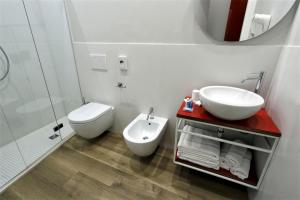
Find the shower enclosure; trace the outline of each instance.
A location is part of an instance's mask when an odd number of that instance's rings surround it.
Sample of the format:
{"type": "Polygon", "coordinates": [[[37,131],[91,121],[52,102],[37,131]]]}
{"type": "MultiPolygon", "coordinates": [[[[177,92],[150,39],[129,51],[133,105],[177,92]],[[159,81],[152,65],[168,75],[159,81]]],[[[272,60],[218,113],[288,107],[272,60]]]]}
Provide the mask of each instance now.
{"type": "Polygon", "coordinates": [[[69,112],[82,104],[82,100],[76,70],[68,24],[63,0],[0,0],[0,7],[0,119],[0,192],[10,184],[17,177],[31,167],[38,161],[61,144],[72,135],[73,131],[69,125],[66,117],[69,112]]]}

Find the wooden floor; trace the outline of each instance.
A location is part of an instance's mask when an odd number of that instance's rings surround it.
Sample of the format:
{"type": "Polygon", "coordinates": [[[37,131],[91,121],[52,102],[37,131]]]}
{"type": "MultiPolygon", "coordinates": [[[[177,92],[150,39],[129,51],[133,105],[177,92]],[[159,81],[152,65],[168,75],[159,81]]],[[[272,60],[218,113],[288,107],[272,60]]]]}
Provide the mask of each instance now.
{"type": "Polygon", "coordinates": [[[173,164],[172,159],[172,151],[161,148],[158,149],[154,155],[148,158],[140,158],[134,155],[129,151],[120,135],[110,133],[106,133],[95,140],[89,141],[82,139],[78,137],[74,137],[38,165],[32,171],[12,185],[10,188],[0,195],[0,200],[66,200],[73,199],[84,200],[105,199],[109,200],[162,199],[166,200],[189,199],[211,200],[236,199],[247,199],[247,193],[246,188],[238,185],[173,164]]]}

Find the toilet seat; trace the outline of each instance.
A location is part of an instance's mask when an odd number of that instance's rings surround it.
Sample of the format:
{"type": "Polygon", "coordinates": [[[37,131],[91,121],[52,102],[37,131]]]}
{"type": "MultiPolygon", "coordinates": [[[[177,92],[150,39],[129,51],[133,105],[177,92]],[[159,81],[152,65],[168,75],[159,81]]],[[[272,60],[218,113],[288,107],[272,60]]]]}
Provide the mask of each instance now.
{"type": "Polygon", "coordinates": [[[112,107],[110,106],[97,103],[89,103],[85,105],[84,105],[68,114],[68,118],[71,123],[75,123],[78,124],[83,123],[87,123],[93,121],[94,121],[103,115],[108,111],[112,109],[112,107]]]}

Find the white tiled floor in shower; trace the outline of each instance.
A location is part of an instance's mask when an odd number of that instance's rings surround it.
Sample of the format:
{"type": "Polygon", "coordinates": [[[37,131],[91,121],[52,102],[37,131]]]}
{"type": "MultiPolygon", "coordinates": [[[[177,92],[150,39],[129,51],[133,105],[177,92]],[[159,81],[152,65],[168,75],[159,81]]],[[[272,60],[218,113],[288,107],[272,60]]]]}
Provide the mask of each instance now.
{"type": "Polygon", "coordinates": [[[53,127],[56,126],[56,122],[51,123],[46,126],[39,129],[17,140],[17,142],[12,142],[0,148],[0,160],[4,160],[7,162],[0,162],[0,189],[10,180],[16,176],[20,173],[26,168],[25,163],[28,167],[43,155],[53,148],[53,147],[61,142],[61,140],[67,139],[73,132],[73,130],[70,126],[68,122],[67,116],[66,116],[58,120],[58,123],[63,123],[64,125],[63,129],[61,129],[61,137],[58,137],[52,140],[48,138],[54,134],[53,127]],[[22,154],[22,157],[18,149],[18,146],[22,154]]]}
{"type": "Polygon", "coordinates": [[[19,152],[17,146],[15,142],[12,142],[0,148],[0,160],[4,161],[6,162],[0,162],[0,188],[10,180],[16,176],[22,171],[26,168],[25,163],[24,163],[20,153],[19,152]]]}
{"type": "Polygon", "coordinates": [[[53,129],[56,125],[56,122],[51,123],[31,133],[24,137],[17,140],[17,144],[18,144],[23,156],[26,163],[28,165],[32,163],[52,148],[59,143],[70,134],[73,132],[68,122],[68,120],[66,116],[58,120],[58,123],[63,123],[64,125],[63,129],[61,129],[61,137],[62,138],[58,137],[52,140],[48,138],[54,134],[53,129]]]}

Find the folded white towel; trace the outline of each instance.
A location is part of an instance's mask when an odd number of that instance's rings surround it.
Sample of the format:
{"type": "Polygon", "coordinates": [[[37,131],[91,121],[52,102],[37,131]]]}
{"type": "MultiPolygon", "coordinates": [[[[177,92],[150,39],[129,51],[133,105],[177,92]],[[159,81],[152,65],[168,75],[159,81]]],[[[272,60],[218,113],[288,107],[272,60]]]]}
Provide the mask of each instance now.
{"type": "Polygon", "coordinates": [[[186,149],[185,149],[178,150],[179,154],[182,155],[186,155],[194,157],[192,158],[197,158],[201,159],[210,160],[212,162],[219,162],[219,159],[216,159],[208,155],[201,153],[193,151],[186,149]]]}
{"type": "MultiPolygon", "coordinates": [[[[231,146],[228,152],[225,157],[229,162],[230,168],[236,167],[240,166],[247,151],[247,148],[240,147],[235,145],[231,145],[231,146]]],[[[235,140],[235,142],[243,143],[243,142],[239,140],[235,140]]]]}
{"type": "Polygon", "coordinates": [[[219,164],[219,160],[215,159],[213,159],[210,157],[204,154],[194,153],[196,152],[191,152],[187,150],[182,150],[177,153],[181,156],[185,157],[189,157],[195,160],[205,161],[211,163],[220,165],[219,164]]]}
{"type": "MultiPolygon", "coordinates": [[[[220,155],[220,144],[219,142],[203,138],[193,135],[185,133],[181,133],[181,135],[178,144],[178,157],[180,158],[200,165],[218,170],[220,165],[219,161],[220,155]]],[[[186,125],[183,130],[191,132],[196,132],[207,135],[213,135],[212,133],[196,128],[186,125]]]]}
{"type": "Polygon", "coordinates": [[[194,155],[184,154],[180,154],[178,151],[177,156],[181,159],[186,160],[193,163],[209,168],[212,168],[216,170],[219,170],[220,167],[219,162],[220,161],[213,161],[197,157],[192,156],[194,155]]]}
{"type": "Polygon", "coordinates": [[[220,167],[225,169],[228,170],[230,169],[230,164],[228,159],[226,159],[226,156],[229,151],[229,150],[231,146],[230,144],[224,143],[223,143],[221,148],[220,157],[220,167]]]}
{"type": "MultiPolygon", "coordinates": [[[[212,140],[189,134],[183,133],[182,132],[178,143],[178,151],[181,152],[183,151],[192,152],[199,155],[205,156],[212,160],[219,160],[220,154],[220,143],[217,141],[212,140]]],[[[185,131],[194,132],[204,134],[210,136],[214,135],[211,132],[196,128],[186,125],[184,128],[185,131]]]]}
{"type": "Polygon", "coordinates": [[[244,180],[244,179],[248,178],[250,169],[252,156],[252,152],[249,150],[247,150],[246,154],[239,167],[235,167],[230,169],[230,172],[235,175],[239,177],[239,178],[244,180]]]}

